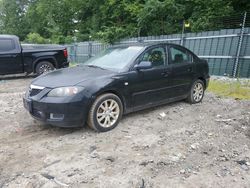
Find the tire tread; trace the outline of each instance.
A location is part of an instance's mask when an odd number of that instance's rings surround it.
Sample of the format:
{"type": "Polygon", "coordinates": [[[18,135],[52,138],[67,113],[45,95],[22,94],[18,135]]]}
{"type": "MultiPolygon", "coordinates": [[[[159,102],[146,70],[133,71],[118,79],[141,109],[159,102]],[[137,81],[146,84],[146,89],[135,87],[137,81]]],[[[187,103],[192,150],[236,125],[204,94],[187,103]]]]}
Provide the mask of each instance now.
{"type": "MultiPolygon", "coordinates": [[[[194,81],[189,92],[189,94],[186,100],[187,100],[188,103],[193,104],[201,102],[203,100],[203,96],[199,102],[196,102],[193,100],[192,93],[194,85],[198,82],[202,83],[203,87],[203,92],[205,91],[204,82],[202,80],[198,79],[194,81]]],[[[204,97],[204,93],[203,94],[204,97]]]]}
{"type": "MultiPolygon", "coordinates": [[[[95,111],[99,102],[109,97],[116,98],[121,105],[122,108],[120,109],[121,113],[121,115],[122,117],[123,112],[123,108],[122,103],[119,97],[116,95],[112,93],[107,93],[103,94],[97,97],[93,104],[92,105],[89,112],[88,117],[87,123],[89,127],[98,132],[104,132],[102,131],[96,127],[94,118],[95,116],[95,111]]],[[[118,122],[119,122],[119,121],[121,117],[116,121],[118,122]]]]}

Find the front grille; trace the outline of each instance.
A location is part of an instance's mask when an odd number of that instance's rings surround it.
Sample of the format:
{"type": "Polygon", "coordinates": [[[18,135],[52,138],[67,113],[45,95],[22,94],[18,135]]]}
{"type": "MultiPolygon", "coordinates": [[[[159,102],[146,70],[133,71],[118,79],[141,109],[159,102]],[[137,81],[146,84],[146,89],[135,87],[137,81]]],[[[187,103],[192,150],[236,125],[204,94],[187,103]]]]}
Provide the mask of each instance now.
{"type": "Polygon", "coordinates": [[[42,90],[40,89],[30,89],[29,95],[31,96],[31,97],[36,95],[40,93],[42,90]]]}

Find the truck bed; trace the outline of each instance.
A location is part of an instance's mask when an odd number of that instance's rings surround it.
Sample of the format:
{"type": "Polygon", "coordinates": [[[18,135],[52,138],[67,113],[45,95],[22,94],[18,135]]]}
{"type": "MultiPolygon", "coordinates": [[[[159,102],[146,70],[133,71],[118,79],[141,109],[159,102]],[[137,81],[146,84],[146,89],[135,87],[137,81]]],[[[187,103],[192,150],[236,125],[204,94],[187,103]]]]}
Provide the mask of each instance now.
{"type": "Polygon", "coordinates": [[[61,50],[65,49],[65,47],[61,45],[37,45],[25,44],[20,45],[22,46],[23,52],[39,52],[44,51],[42,52],[48,51],[52,51],[61,50]]]}

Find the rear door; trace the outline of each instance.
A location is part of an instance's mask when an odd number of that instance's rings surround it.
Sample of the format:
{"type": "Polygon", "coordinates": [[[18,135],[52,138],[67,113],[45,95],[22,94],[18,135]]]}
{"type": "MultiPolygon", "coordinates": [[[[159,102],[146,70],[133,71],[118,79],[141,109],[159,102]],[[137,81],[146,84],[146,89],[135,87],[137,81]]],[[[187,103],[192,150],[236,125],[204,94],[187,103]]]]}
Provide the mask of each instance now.
{"type": "Polygon", "coordinates": [[[12,74],[24,72],[23,71],[22,59],[21,54],[21,49],[15,45],[15,43],[14,39],[8,38],[0,38],[0,73],[1,75],[8,74],[12,74]]]}
{"type": "Polygon", "coordinates": [[[171,86],[174,92],[171,92],[171,98],[178,97],[184,95],[186,95],[190,89],[190,87],[194,78],[195,70],[195,65],[193,61],[193,55],[187,50],[186,49],[179,46],[173,45],[169,45],[168,49],[169,53],[169,65],[167,66],[171,67],[172,73],[171,71],[171,76],[169,77],[171,84],[171,86]]]}

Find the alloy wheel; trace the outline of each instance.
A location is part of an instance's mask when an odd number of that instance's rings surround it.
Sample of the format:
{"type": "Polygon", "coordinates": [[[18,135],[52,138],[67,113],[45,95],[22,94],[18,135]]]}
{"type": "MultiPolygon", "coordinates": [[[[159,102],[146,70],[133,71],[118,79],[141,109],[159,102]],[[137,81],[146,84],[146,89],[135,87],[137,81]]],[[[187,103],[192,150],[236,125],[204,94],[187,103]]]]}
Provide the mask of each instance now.
{"type": "Polygon", "coordinates": [[[115,100],[111,99],[110,99],[103,101],[99,107],[98,108],[96,116],[97,120],[101,127],[108,128],[114,125],[117,121],[119,117],[120,113],[120,109],[118,104],[115,100]]]}
{"type": "Polygon", "coordinates": [[[43,64],[39,69],[39,74],[43,74],[51,71],[54,69],[49,65],[47,64],[43,64]]]}
{"type": "Polygon", "coordinates": [[[193,93],[193,97],[194,101],[199,102],[202,98],[204,93],[204,89],[202,84],[198,82],[194,85],[193,93]]]}

